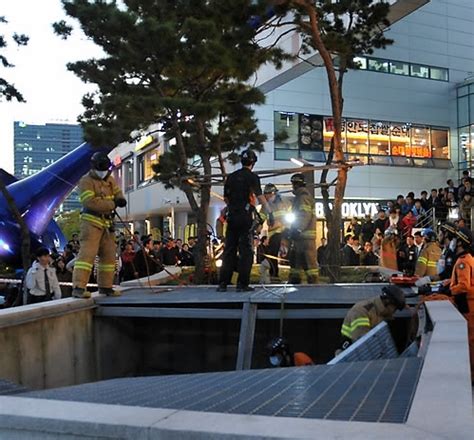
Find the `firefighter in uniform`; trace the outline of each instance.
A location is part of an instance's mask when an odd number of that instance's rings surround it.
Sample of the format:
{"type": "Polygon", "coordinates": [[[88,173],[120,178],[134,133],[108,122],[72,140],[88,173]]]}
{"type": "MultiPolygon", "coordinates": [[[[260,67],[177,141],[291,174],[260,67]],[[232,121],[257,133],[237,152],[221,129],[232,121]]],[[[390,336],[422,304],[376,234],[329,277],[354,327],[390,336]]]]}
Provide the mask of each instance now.
{"type": "Polygon", "coordinates": [[[257,156],[251,149],[241,152],[241,160],[242,168],[229,175],[224,186],[224,199],[227,205],[227,224],[223,262],[220,272],[218,292],[225,292],[230,281],[236,265],[238,268],[237,291],[243,292],[255,290],[249,284],[253,258],[253,235],[257,213],[255,208],[256,198],[264,205],[271,220],[272,216],[271,208],[267,204],[262,192],[259,176],[251,171],[257,160],[257,156]],[[238,265],[237,264],[237,250],[239,254],[238,265]]]}
{"type": "Polygon", "coordinates": [[[292,243],[289,256],[290,264],[290,271],[289,282],[293,284],[301,284],[301,270],[305,271],[308,284],[312,284],[316,283],[318,279],[318,275],[315,238],[316,238],[316,223],[314,199],[306,188],[306,182],[303,174],[298,173],[291,176],[291,181],[295,197],[292,206],[292,211],[295,217],[289,233],[292,243]]]}
{"type": "Polygon", "coordinates": [[[406,306],[404,293],[399,287],[391,285],[383,287],[380,296],[358,302],[350,309],[345,318],[341,330],[341,349],[343,350],[347,348],[355,341],[363,336],[380,323],[385,320],[391,320],[396,310],[402,310],[406,306]]]}
{"type": "Polygon", "coordinates": [[[438,263],[438,268],[439,278],[442,280],[449,280],[452,275],[453,268],[457,258],[456,253],[456,232],[457,228],[454,224],[450,222],[446,222],[440,226],[440,243],[443,248],[441,257],[438,263]]]}
{"type": "Polygon", "coordinates": [[[111,163],[106,153],[96,151],[91,158],[91,171],[80,179],[79,186],[79,198],[82,205],[80,229],[80,249],[74,265],[73,280],[73,296],[79,298],[90,297],[90,293],[86,291],[86,286],[92,271],[95,257],[99,256],[98,277],[99,293],[111,296],[118,296],[119,292],[113,290],[113,281],[115,270],[115,263],[116,249],[113,225],[114,211],[116,207],[122,207],[126,206],[126,201],[120,189],[110,174],[111,163]]]}
{"type": "Polygon", "coordinates": [[[314,365],[314,363],[310,356],[303,352],[292,353],[287,341],[281,337],[278,337],[271,340],[267,345],[268,358],[271,365],[275,367],[294,367],[314,365]]]}
{"type": "Polygon", "coordinates": [[[421,277],[428,276],[434,279],[438,274],[438,261],[440,260],[442,252],[437,242],[437,238],[435,232],[430,229],[426,229],[421,232],[425,242],[417,261],[415,271],[415,275],[421,277]]]}
{"type": "Polygon", "coordinates": [[[271,221],[265,208],[262,208],[261,213],[263,219],[267,221],[269,242],[267,253],[276,258],[269,258],[270,268],[270,276],[277,278],[279,274],[278,259],[281,243],[283,230],[285,229],[284,220],[285,215],[291,211],[291,204],[289,201],[282,199],[278,192],[277,188],[272,182],[264,186],[264,196],[272,211],[273,217],[272,215],[271,221]]]}
{"type": "Polygon", "coordinates": [[[457,259],[453,271],[450,286],[450,290],[457,308],[463,315],[467,321],[471,371],[471,378],[474,382],[474,258],[470,253],[472,246],[472,234],[470,230],[466,228],[459,228],[456,232],[456,251],[457,259]]]}

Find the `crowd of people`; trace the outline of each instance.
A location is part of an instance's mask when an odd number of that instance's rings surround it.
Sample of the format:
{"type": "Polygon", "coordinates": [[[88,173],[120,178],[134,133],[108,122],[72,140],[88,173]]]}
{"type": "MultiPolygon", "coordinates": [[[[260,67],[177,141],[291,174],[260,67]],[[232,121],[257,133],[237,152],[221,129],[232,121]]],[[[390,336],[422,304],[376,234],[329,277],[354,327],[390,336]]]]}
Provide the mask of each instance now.
{"type": "MultiPolygon", "coordinates": [[[[474,191],[469,173],[465,171],[459,185],[455,186],[453,179],[448,180],[446,188],[432,189],[429,197],[427,191],[422,191],[417,199],[412,191],[405,196],[399,194],[394,201],[387,202],[386,206],[380,206],[375,219],[368,215],[362,222],[354,217],[344,232],[344,241],[341,245],[341,257],[342,265],[349,266],[373,266],[377,265],[409,274],[421,274],[423,268],[421,265],[417,273],[417,263],[424,262],[421,250],[430,248],[430,259],[439,258],[450,243],[430,244],[436,242],[436,235],[433,230],[434,224],[452,223],[455,228],[471,227],[471,210],[474,206],[474,191]]],[[[323,238],[317,252],[318,265],[322,268],[327,264],[327,241],[323,238]]],[[[429,259],[432,270],[434,264],[429,259]]]]}

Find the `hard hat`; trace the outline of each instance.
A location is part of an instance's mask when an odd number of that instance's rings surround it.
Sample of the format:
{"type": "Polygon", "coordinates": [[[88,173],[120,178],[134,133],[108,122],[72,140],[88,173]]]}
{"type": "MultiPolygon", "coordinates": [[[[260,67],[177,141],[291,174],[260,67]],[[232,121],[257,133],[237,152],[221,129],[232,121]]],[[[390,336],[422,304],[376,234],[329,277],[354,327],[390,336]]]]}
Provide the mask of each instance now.
{"type": "Polygon", "coordinates": [[[406,301],[404,292],[400,288],[396,286],[390,285],[391,286],[386,286],[382,288],[382,292],[380,297],[387,300],[396,306],[399,311],[405,308],[406,301]]]}
{"type": "Polygon", "coordinates": [[[278,190],[276,186],[272,183],[269,183],[265,185],[264,190],[264,194],[274,194],[278,192],[278,190]]]}
{"type": "Polygon", "coordinates": [[[245,166],[249,166],[252,165],[257,162],[257,156],[254,151],[250,149],[243,150],[240,156],[241,160],[241,164],[245,166]]]}
{"type": "Polygon", "coordinates": [[[289,347],[287,342],[284,338],[280,337],[277,337],[273,339],[267,344],[267,349],[269,356],[279,353],[289,352],[289,347]]]}
{"type": "Polygon", "coordinates": [[[98,171],[108,171],[111,167],[112,165],[110,160],[108,156],[105,152],[95,152],[92,156],[90,162],[91,168],[98,171]]]}
{"type": "Polygon", "coordinates": [[[424,228],[421,233],[422,237],[426,238],[428,242],[429,241],[436,241],[437,237],[436,233],[430,228],[424,228]]]}
{"type": "Polygon", "coordinates": [[[456,237],[458,238],[458,242],[460,242],[463,246],[463,247],[467,248],[471,246],[473,240],[471,231],[468,228],[462,227],[456,230],[456,237]]]}
{"type": "Polygon", "coordinates": [[[297,173],[291,176],[291,181],[292,185],[299,186],[305,186],[306,184],[304,175],[301,173],[297,173]]]}

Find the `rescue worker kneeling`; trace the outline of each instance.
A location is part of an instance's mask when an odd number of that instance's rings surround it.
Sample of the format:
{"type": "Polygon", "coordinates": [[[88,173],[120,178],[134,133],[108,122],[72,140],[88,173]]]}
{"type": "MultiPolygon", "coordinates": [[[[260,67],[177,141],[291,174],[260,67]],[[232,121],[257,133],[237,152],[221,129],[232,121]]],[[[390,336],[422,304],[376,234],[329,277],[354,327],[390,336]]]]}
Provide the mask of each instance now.
{"type": "Polygon", "coordinates": [[[300,352],[292,353],[286,340],[281,337],[277,337],[272,339],[267,346],[267,351],[270,364],[275,367],[288,367],[301,366],[314,365],[313,361],[305,352],[300,352]]]}
{"type": "Polygon", "coordinates": [[[98,278],[99,293],[111,296],[119,296],[119,292],[113,290],[113,281],[115,270],[115,259],[116,249],[113,225],[114,211],[116,207],[126,207],[126,201],[119,187],[110,173],[111,163],[106,153],[96,151],[91,158],[91,171],[80,179],[79,186],[79,199],[83,206],[81,213],[80,234],[80,250],[74,265],[72,296],[79,298],[89,298],[91,294],[85,290],[92,270],[95,257],[99,255],[98,278]]]}
{"type": "Polygon", "coordinates": [[[396,286],[384,286],[380,296],[358,302],[350,309],[345,318],[341,330],[341,349],[344,350],[357,340],[363,336],[380,323],[385,320],[391,320],[396,311],[406,308],[405,296],[402,290],[396,286]]]}

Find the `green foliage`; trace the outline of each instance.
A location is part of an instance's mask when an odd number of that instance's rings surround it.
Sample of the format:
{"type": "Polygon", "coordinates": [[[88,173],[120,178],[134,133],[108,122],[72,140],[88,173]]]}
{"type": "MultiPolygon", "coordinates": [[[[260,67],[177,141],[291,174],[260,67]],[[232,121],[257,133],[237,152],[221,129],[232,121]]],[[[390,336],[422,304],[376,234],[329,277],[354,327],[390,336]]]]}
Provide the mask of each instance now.
{"type": "MultiPolygon", "coordinates": [[[[0,77],[0,100],[5,99],[8,101],[15,99],[19,102],[25,102],[25,100],[21,93],[18,91],[14,85],[10,83],[4,78],[0,77]]],[[[6,68],[14,67],[5,56],[1,53],[2,49],[6,48],[8,44],[6,36],[0,34],[0,63],[1,67],[6,68]]],[[[14,42],[19,46],[25,46],[28,42],[29,39],[26,35],[14,33],[11,37],[14,42]]],[[[7,23],[6,17],[0,16],[0,24],[7,23]]]]}
{"type": "MultiPolygon", "coordinates": [[[[239,0],[228,2],[217,0],[139,0],[119,2],[72,0],[63,2],[68,15],[78,20],[84,33],[104,50],[105,57],[72,63],[67,66],[85,82],[98,84],[99,92],[84,97],[83,102],[86,109],[81,118],[88,140],[96,144],[114,144],[128,139],[131,130],[146,129],[151,123],[160,123],[166,138],[171,139],[182,135],[186,159],[200,154],[209,157],[222,152],[229,152],[246,145],[261,151],[265,136],[258,131],[251,106],[263,103],[264,95],[246,82],[260,65],[266,62],[279,62],[281,51],[274,49],[263,49],[254,40],[256,31],[246,23],[252,16],[265,14],[265,1],[239,0]]],[[[157,167],[158,172],[163,172],[162,180],[170,181],[164,170],[186,167],[182,151],[171,148],[157,167]]],[[[55,23],[55,29],[62,37],[70,34],[70,26],[63,22],[55,23]]]]}
{"type": "Polygon", "coordinates": [[[78,210],[71,211],[65,212],[60,215],[56,218],[56,221],[65,236],[67,240],[71,240],[73,233],[78,233],[80,229],[80,211],[78,210]]]}

